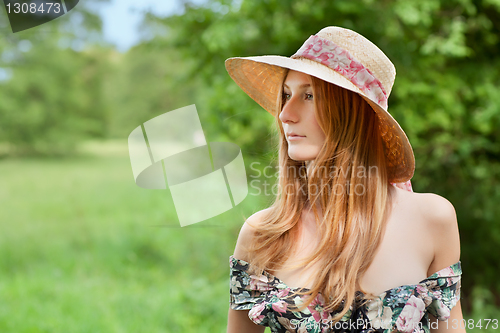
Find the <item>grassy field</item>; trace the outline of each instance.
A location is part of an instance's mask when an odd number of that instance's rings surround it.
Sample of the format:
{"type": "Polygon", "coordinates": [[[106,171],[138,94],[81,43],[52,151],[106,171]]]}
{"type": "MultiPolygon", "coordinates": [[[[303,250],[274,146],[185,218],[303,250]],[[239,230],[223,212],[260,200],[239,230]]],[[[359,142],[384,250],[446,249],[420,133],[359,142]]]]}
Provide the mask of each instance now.
{"type": "Polygon", "coordinates": [[[147,190],[135,186],[128,156],[119,150],[105,149],[92,156],[56,160],[44,159],[0,160],[0,198],[3,206],[0,212],[0,332],[195,332],[224,332],[226,326],[229,295],[229,274],[228,257],[232,253],[239,229],[244,220],[258,208],[258,198],[249,196],[239,206],[219,216],[194,225],[181,228],[168,190],[147,190]]]}
{"type": "MultiPolygon", "coordinates": [[[[245,218],[263,207],[264,198],[250,195],[237,207],[212,219],[181,229],[168,190],[147,190],[135,186],[126,149],[121,145],[101,147],[95,144],[87,147],[95,153],[80,157],[60,160],[42,159],[0,160],[0,198],[2,205],[0,212],[0,332],[30,333],[47,332],[81,333],[114,332],[225,332],[229,297],[229,276],[228,257],[233,251],[239,229],[245,218]]],[[[498,311],[485,303],[486,296],[479,295],[471,318],[480,319],[498,315],[498,311]]]]}

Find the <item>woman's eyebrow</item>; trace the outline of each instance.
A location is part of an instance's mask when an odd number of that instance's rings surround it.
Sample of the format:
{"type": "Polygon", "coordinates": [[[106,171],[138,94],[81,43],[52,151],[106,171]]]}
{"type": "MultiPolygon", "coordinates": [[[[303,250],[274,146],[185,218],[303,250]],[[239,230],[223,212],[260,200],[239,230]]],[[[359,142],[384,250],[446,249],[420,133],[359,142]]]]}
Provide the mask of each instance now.
{"type": "MultiPolygon", "coordinates": [[[[303,84],[302,84],[297,88],[306,88],[311,86],[311,84],[307,83],[303,84]]],[[[285,88],[290,89],[286,84],[283,84],[285,88]]]]}

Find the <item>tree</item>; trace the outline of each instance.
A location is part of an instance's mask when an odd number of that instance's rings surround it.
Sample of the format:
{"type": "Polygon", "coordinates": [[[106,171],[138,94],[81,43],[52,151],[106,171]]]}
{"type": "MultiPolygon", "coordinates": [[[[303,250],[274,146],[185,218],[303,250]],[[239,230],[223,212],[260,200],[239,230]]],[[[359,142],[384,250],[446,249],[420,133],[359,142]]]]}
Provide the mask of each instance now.
{"type": "MultiPolygon", "coordinates": [[[[42,26],[14,34],[5,31],[6,38],[0,42],[0,66],[5,73],[12,74],[0,83],[0,141],[9,148],[8,154],[31,154],[58,155],[72,152],[77,142],[86,137],[95,136],[102,137],[106,135],[109,115],[107,101],[102,92],[101,86],[107,75],[106,64],[111,53],[96,36],[100,34],[101,24],[99,19],[84,6],[79,6],[71,12],[71,17],[81,17],[81,24],[63,16],[42,26]]],[[[9,30],[5,15],[2,11],[0,18],[0,28],[4,31],[9,30]]]]}

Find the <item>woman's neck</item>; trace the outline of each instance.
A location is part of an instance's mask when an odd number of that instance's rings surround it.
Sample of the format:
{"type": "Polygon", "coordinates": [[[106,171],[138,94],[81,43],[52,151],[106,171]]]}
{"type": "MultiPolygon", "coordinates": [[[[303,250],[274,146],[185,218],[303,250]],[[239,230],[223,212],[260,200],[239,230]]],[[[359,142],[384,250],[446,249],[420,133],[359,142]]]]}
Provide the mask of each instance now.
{"type": "Polygon", "coordinates": [[[310,174],[312,170],[313,166],[313,160],[309,160],[305,161],[305,162],[307,174],[307,177],[310,178],[310,174]]]}

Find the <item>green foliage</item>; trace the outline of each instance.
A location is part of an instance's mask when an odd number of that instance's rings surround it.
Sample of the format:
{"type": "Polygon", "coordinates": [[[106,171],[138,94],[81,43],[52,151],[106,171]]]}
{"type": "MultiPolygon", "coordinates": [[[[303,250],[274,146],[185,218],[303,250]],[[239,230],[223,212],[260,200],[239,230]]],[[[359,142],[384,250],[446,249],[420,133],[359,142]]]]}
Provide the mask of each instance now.
{"type": "Polygon", "coordinates": [[[106,74],[102,59],[103,54],[97,50],[93,52],[81,53],[69,50],[55,52],[49,57],[41,57],[42,54],[51,54],[52,49],[45,44],[35,46],[36,50],[27,54],[19,63],[10,67],[14,73],[12,79],[2,85],[0,111],[0,120],[2,127],[0,134],[0,140],[10,143],[18,154],[34,153],[49,154],[63,154],[73,149],[76,143],[86,136],[104,136],[108,119],[107,108],[101,92],[102,76],[106,74]]]}
{"type": "MultiPolygon", "coordinates": [[[[0,67],[12,77],[0,82],[0,124],[0,141],[3,145],[3,153],[22,155],[30,154],[59,155],[71,153],[78,142],[87,137],[102,137],[106,135],[109,118],[109,107],[102,91],[102,86],[107,74],[107,59],[110,52],[95,42],[93,47],[87,47],[84,52],[74,51],[86,45],[95,32],[100,29],[100,21],[82,6],[70,13],[75,17],[80,17],[83,23],[76,25],[64,16],[52,22],[47,23],[47,28],[34,28],[15,34],[5,32],[6,38],[0,44],[0,67]]],[[[0,28],[7,31],[6,17],[3,11],[0,17],[0,28]]]]}
{"type": "MultiPolygon", "coordinates": [[[[125,54],[116,54],[109,69],[111,74],[106,81],[104,90],[111,109],[112,116],[110,120],[109,137],[127,137],[131,131],[142,123],[166,112],[192,104],[198,103],[196,93],[202,90],[197,87],[197,80],[185,76],[188,72],[190,59],[184,59],[172,48],[159,48],[146,42],[131,49],[125,54]]],[[[200,113],[203,108],[199,108],[200,113]]]]}

